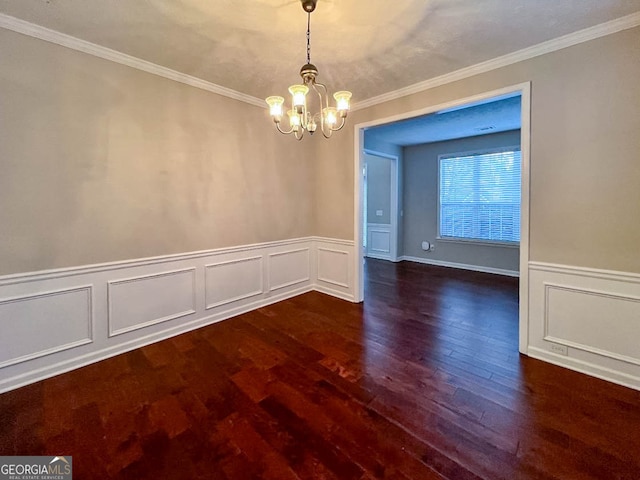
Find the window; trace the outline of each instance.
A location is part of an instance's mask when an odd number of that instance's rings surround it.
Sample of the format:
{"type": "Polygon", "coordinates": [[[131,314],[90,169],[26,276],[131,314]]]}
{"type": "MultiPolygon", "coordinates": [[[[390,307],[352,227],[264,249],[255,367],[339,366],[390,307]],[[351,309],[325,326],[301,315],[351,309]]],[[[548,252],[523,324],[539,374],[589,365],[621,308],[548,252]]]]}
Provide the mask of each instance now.
{"type": "Polygon", "coordinates": [[[520,237],[521,169],[521,156],[519,148],[510,148],[505,150],[473,154],[440,155],[439,160],[439,237],[443,239],[457,239],[487,242],[498,242],[519,243],[520,237]]]}

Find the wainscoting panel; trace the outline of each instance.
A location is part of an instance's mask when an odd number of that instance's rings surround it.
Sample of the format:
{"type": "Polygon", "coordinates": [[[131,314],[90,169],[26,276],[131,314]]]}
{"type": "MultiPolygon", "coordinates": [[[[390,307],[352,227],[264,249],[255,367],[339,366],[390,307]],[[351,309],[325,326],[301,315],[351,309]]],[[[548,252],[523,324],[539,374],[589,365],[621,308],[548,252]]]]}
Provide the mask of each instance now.
{"type": "Polygon", "coordinates": [[[546,284],[546,302],[545,340],[562,344],[597,354],[640,365],[640,298],[612,294],[600,291],[579,289],[550,284],[546,284]]]}
{"type": "Polygon", "coordinates": [[[345,288],[349,288],[349,268],[348,261],[349,255],[347,251],[338,250],[319,247],[317,252],[318,260],[318,280],[345,288]]]}
{"type": "Polygon", "coordinates": [[[134,260],[4,276],[0,281],[0,393],[219,321],[313,290],[353,301],[354,242],[350,241],[312,237],[134,260]]]}
{"type": "Polygon", "coordinates": [[[310,281],[310,248],[298,248],[273,253],[269,253],[269,291],[273,291],[310,281]]]}
{"type": "Polygon", "coordinates": [[[390,225],[382,224],[367,224],[367,241],[366,256],[373,258],[388,260],[391,260],[391,236],[390,225]]]}
{"type": "Polygon", "coordinates": [[[247,258],[234,259],[206,265],[205,280],[206,308],[210,309],[259,295],[264,294],[263,279],[264,275],[263,268],[263,256],[252,256],[247,258]]]}
{"type": "Polygon", "coordinates": [[[0,368],[27,361],[92,342],[92,292],[91,285],[77,288],[37,293],[19,297],[0,299],[0,329],[2,333],[0,337],[0,368]]]}
{"type": "Polygon", "coordinates": [[[530,262],[530,284],[529,355],[640,390],[640,288],[640,275],[622,272],[616,272],[530,262]]]}
{"type": "Polygon", "coordinates": [[[195,300],[195,275],[196,267],[182,270],[171,271],[131,278],[108,281],[108,321],[110,337],[196,313],[195,300]]]}
{"type": "Polygon", "coordinates": [[[316,259],[315,266],[316,290],[354,302],[355,294],[355,286],[354,284],[355,272],[353,272],[354,262],[354,242],[350,241],[342,241],[316,238],[316,259]]]}

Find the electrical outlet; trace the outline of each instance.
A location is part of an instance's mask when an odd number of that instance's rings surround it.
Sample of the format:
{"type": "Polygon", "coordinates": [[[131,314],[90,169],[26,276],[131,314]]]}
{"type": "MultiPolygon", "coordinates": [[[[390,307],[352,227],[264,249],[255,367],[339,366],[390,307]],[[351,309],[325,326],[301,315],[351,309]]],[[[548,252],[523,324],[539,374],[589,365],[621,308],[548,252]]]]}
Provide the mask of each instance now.
{"type": "Polygon", "coordinates": [[[555,343],[550,343],[549,347],[551,352],[561,355],[567,356],[568,354],[568,348],[567,346],[555,343]]]}

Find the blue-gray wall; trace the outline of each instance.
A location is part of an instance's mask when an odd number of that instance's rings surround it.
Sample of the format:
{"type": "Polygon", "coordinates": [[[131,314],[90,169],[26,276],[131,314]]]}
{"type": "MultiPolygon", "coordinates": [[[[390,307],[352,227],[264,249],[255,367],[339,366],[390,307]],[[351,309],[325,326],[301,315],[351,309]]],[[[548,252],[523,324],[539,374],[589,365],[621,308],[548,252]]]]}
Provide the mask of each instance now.
{"type": "Polygon", "coordinates": [[[438,155],[520,145],[520,130],[512,131],[455,140],[404,147],[404,178],[403,204],[404,208],[403,227],[404,235],[402,251],[405,256],[418,257],[432,260],[514,271],[519,271],[519,248],[437,240],[438,176],[438,155]],[[420,243],[425,240],[435,244],[435,250],[431,252],[423,251],[420,243]]]}

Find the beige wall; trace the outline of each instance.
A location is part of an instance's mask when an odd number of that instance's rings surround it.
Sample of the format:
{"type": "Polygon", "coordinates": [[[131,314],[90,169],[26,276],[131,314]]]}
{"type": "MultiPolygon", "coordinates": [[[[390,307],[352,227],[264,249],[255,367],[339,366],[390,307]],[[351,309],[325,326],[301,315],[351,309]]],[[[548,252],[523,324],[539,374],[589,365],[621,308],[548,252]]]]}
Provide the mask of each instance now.
{"type": "MultiPolygon", "coordinates": [[[[355,112],[349,117],[352,125],[411,111],[528,81],[532,81],[531,155],[530,260],[634,272],[640,272],[640,222],[637,217],[640,205],[640,90],[637,85],[640,74],[640,28],[634,28],[456,82],[355,112]]],[[[316,214],[316,234],[349,239],[353,238],[353,128],[342,132],[329,142],[313,144],[319,158],[315,165],[316,202],[323,207],[316,214]]]]}
{"type": "Polygon", "coordinates": [[[267,111],[246,104],[32,38],[0,29],[0,253],[0,274],[5,274],[145,257],[311,235],[313,223],[311,162],[308,146],[277,133],[270,127],[267,111]]]}
{"type": "Polygon", "coordinates": [[[640,199],[640,89],[636,88],[640,72],[640,28],[635,28],[353,113],[346,128],[328,141],[317,137],[298,142],[274,132],[261,109],[9,31],[0,30],[0,228],[0,274],[136,258],[304,236],[312,234],[353,240],[353,125],[528,81],[532,81],[531,176],[531,260],[640,272],[640,223],[636,217],[640,199]]]}

